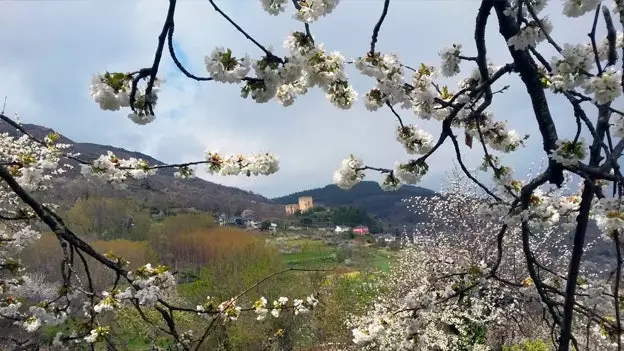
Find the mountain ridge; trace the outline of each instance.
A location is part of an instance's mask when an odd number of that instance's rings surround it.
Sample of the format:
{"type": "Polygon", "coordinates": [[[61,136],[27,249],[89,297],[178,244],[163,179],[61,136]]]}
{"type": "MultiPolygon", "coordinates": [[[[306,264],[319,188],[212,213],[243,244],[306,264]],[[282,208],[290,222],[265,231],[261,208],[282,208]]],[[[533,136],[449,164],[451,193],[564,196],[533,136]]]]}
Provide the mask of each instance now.
{"type": "MultiPolygon", "coordinates": [[[[171,168],[161,168],[155,174],[143,180],[127,180],[128,188],[124,190],[114,189],[108,186],[103,187],[92,184],[80,178],[80,168],[77,162],[72,160],[62,161],[75,167],[55,180],[55,188],[51,196],[55,200],[59,200],[68,205],[72,203],[79,197],[92,196],[131,198],[146,203],[155,208],[169,208],[174,207],[187,208],[218,213],[237,214],[248,208],[253,210],[260,216],[271,218],[280,218],[284,216],[284,211],[282,206],[263,196],[249,191],[208,181],[197,177],[183,180],[174,177],[175,170],[171,168]]],[[[151,165],[162,165],[166,163],[146,154],[114,146],[85,142],[76,142],[51,128],[34,124],[24,124],[20,126],[34,137],[41,140],[53,131],[61,136],[57,142],[71,145],[68,151],[80,153],[80,159],[87,161],[92,161],[108,151],[114,152],[116,156],[124,159],[133,157],[143,159],[151,165]]],[[[13,136],[18,136],[22,134],[7,123],[0,123],[0,133],[7,133],[13,136]]]]}
{"type": "Polygon", "coordinates": [[[344,207],[351,206],[361,208],[383,220],[394,225],[414,224],[422,220],[419,216],[408,210],[404,203],[400,200],[411,197],[420,196],[430,197],[439,194],[432,190],[416,186],[405,185],[395,191],[384,191],[377,182],[371,181],[362,181],[349,190],[343,190],[332,184],[323,187],[305,190],[278,197],[272,198],[273,201],[284,205],[293,203],[297,203],[298,196],[312,196],[315,205],[322,205],[332,207],[344,207]]]}
{"type": "MultiPolygon", "coordinates": [[[[62,177],[56,179],[55,188],[50,200],[60,201],[69,206],[81,197],[94,196],[128,198],[142,202],[155,209],[178,208],[192,208],[197,210],[234,215],[251,208],[260,216],[266,218],[282,218],[286,216],[284,205],[297,202],[299,196],[313,196],[315,204],[333,207],[358,207],[386,222],[398,226],[420,222],[420,217],[409,211],[401,200],[415,196],[434,196],[436,192],[422,187],[405,185],[395,191],[383,191],[377,182],[364,181],[349,190],[343,190],[332,184],[300,191],[279,197],[271,198],[245,190],[208,181],[197,177],[183,180],[174,177],[175,168],[160,168],[156,174],[144,179],[126,181],[127,189],[119,190],[109,186],[103,187],[91,183],[80,177],[80,165],[75,161],[70,160],[65,162],[75,166],[62,177]]],[[[68,151],[80,153],[79,157],[86,161],[92,161],[109,151],[121,158],[140,158],[152,165],[162,165],[167,164],[147,154],[114,146],[87,142],[76,142],[54,129],[39,125],[23,123],[21,127],[40,141],[53,131],[61,136],[58,142],[71,145],[68,151]]],[[[15,128],[5,123],[0,123],[0,131],[15,136],[21,135],[15,128]]]]}

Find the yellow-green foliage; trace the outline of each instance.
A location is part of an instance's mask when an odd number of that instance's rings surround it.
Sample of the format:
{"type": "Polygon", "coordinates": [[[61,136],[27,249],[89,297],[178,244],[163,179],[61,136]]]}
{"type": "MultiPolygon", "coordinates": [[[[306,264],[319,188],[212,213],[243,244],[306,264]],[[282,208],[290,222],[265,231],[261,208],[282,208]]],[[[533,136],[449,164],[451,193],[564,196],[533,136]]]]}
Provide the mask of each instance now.
{"type": "Polygon", "coordinates": [[[363,313],[370,305],[378,293],[375,282],[378,277],[372,274],[364,272],[353,271],[349,272],[336,274],[329,277],[323,282],[322,297],[323,304],[319,306],[310,325],[314,328],[314,338],[315,342],[326,343],[332,342],[345,343],[350,343],[352,338],[349,330],[344,323],[350,315],[363,313]]]}
{"type": "Polygon", "coordinates": [[[504,346],[502,351],[549,351],[552,349],[546,341],[540,340],[526,340],[519,344],[514,345],[510,346],[504,346]]]}
{"type": "MultiPolygon", "coordinates": [[[[150,350],[150,345],[154,344],[165,348],[170,342],[170,338],[145,322],[134,307],[123,307],[117,311],[114,320],[110,321],[112,329],[112,333],[116,336],[115,341],[123,341],[124,345],[117,345],[128,350],[150,350]]],[[[178,330],[184,331],[198,325],[199,319],[192,314],[179,312],[174,312],[173,315],[178,330]]],[[[156,309],[155,308],[142,308],[144,316],[159,326],[167,329],[162,317],[156,309]]]]}
{"type": "Polygon", "coordinates": [[[215,227],[216,223],[214,219],[210,214],[204,213],[193,213],[189,214],[177,214],[179,215],[165,217],[161,222],[154,226],[152,231],[150,232],[151,236],[159,236],[169,238],[176,235],[205,229],[215,227]]]}
{"type": "MultiPolygon", "coordinates": [[[[285,269],[283,258],[274,247],[267,246],[262,238],[238,229],[219,227],[182,235],[173,239],[172,250],[183,247],[190,253],[207,261],[198,273],[196,281],[180,284],[178,288],[179,293],[192,305],[203,303],[208,295],[214,297],[220,302],[235,296],[271,274],[285,269]]],[[[269,337],[279,329],[284,329],[284,336],[280,339],[282,349],[288,349],[296,343],[301,333],[295,331],[305,329],[307,315],[293,318],[286,311],[278,320],[268,315],[266,320],[261,322],[257,321],[254,313],[246,313],[235,323],[228,324],[227,328],[216,330],[206,343],[205,350],[217,349],[226,345],[233,350],[255,350],[264,348],[269,337]]],[[[291,301],[295,298],[302,298],[317,290],[320,280],[317,273],[287,272],[275,276],[254,288],[239,300],[239,305],[248,306],[261,296],[266,297],[269,303],[281,296],[287,296],[291,301]]]]}
{"type": "MultiPolygon", "coordinates": [[[[121,239],[115,240],[106,241],[100,240],[91,242],[92,247],[97,251],[103,254],[111,253],[118,257],[122,258],[129,262],[127,269],[135,269],[147,263],[157,264],[157,254],[151,249],[146,241],[132,241],[121,239]]],[[[109,269],[90,257],[86,257],[93,282],[96,288],[101,289],[106,289],[114,283],[116,275],[109,269]]],[[[82,261],[76,263],[78,267],[82,268],[82,261]]]]}
{"type": "Polygon", "coordinates": [[[144,240],[151,225],[151,218],[149,212],[145,209],[141,208],[139,204],[133,200],[114,198],[103,198],[91,197],[78,199],[72,207],[67,212],[64,217],[70,228],[78,234],[83,235],[88,235],[94,238],[101,239],[113,239],[144,240]]]}
{"type": "MultiPolygon", "coordinates": [[[[195,233],[190,236],[196,239],[200,238],[204,240],[196,242],[192,247],[184,246],[191,253],[207,263],[203,265],[199,273],[199,280],[192,283],[184,284],[181,288],[185,295],[199,303],[209,295],[223,300],[233,296],[265,277],[284,268],[281,257],[276,249],[266,246],[264,242],[242,231],[229,230],[225,232],[220,230],[203,233],[195,233]]],[[[276,277],[254,291],[255,295],[259,292],[268,293],[267,288],[284,277],[276,277]]],[[[174,243],[174,250],[183,243],[189,243],[184,237],[174,243]]]]}

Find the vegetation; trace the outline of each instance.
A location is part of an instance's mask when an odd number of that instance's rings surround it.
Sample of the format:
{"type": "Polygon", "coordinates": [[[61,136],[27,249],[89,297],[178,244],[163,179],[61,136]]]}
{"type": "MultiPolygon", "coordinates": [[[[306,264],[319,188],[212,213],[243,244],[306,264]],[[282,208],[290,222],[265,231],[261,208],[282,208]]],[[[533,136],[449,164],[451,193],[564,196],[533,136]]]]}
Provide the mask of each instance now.
{"type": "Polygon", "coordinates": [[[65,216],[68,222],[72,223],[72,229],[84,236],[97,236],[103,239],[123,239],[139,241],[147,239],[145,236],[150,227],[151,218],[149,212],[142,208],[135,201],[116,198],[106,198],[90,197],[88,198],[79,198],[74,205],[67,212],[65,216]]]}
{"type": "Polygon", "coordinates": [[[370,215],[363,209],[356,207],[340,207],[334,208],[319,206],[321,207],[314,207],[304,213],[298,212],[295,214],[299,219],[300,225],[319,227],[334,227],[338,225],[344,225],[352,227],[359,226],[367,226],[372,233],[380,233],[382,230],[382,224],[380,220],[370,215]]]}
{"type": "MultiPolygon", "coordinates": [[[[395,138],[411,158],[384,165],[372,165],[352,154],[341,161],[332,178],[337,187],[347,190],[361,184],[369,171],[382,173],[382,190],[412,189],[430,172],[433,157],[448,145],[458,164],[440,196],[410,198],[407,205],[418,220],[412,234],[403,236],[396,258],[385,273],[369,264],[380,261],[379,241],[372,235],[356,235],[352,240],[324,235],[321,242],[304,241],[284,252],[292,233],[271,233],[218,226],[202,209],[267,220],[275,205],[264,202],[253,209],[225,200],[216,186],[204,197],[194,192],[209,185],[194,178],[197,165],[204,165],[207,173],[225,176],[270,176],[280,169],[279,157],[270,152],[244,154],[207,151],[201,161],[165,165],[113,149],[89,158],[72,152],[59,134],[34,135],[2,111],[0,119],[19,135],[0,134],[0,347],[16,349],[66,348],[91,350],[154,349],[157,343],[171,350],[295,350],[300,348],[385,351],[485,351],[509,349],[543,350],[545,345],[558,351],[623,350],[624,177],[618,163],[624,152],[624,112],[617,106],[624,90],[623,66],[624,35],[615,28],[624,24],[624,0],[604,5],[598,0],[566,0],[558,4],[564,17],[555,18],[545,0],[481,0],[476,8],[470,54],[457,42],[439,52],[441,65],[404,63],[398,55],[380,52],[378,42],[392,2],[385,0],[366,50],[347,58],[312,35],[310,24],[335,12],[338,0],[263,0],[260,7],[275,17],[290,7],[302,30],[288,33],[279,50],[259,42],[212,0],[209,5],[261,53],[253,57],[219,46],[203,59],[208,77],[197,76],[177,57],[174,36],[177,0],[170,0],[153,59],[141,67],[92,75],[88,94],[103,111],[125,110],[129,119],[139,125],[153,123],[163,99],[159,99],[163,57],[169,57],[184,77],[203,82],[239,85],[241,97],[262,104],[273,100],[286,107],[317,88],[334,107],[348,111],[359,101],[370,111],[388,108],[387,115],[396,118],[395,138]],[[513,84],[527,99],[522,121],[538,138],[519,134],[494,108],[507,105],[499,99],[513,84]],[[514,174],[512,154],[535,142],[528,155],[546,159],[523,179],[514,174]],[[75,201],[51,194],[69,170],[88,182],[75,201]],[[586,25],[589,34],[577,43],[560,43],[562,35],[552,30],[566,19],[586,25]],[[594,219],[602,243],[612,249],[600,263],[585,255],[594,245],[587,232],[594,219]],[[373,80],[373,87],[359,99],[349,68],[373,80]],[[117,199],[109,189],[143,191],[144,198],[117,199]],[[475,171],[466,165],[469,149],[482,155],[482,164],[475,171]],[[170,218],[173,198],[191,205],[170,218]],[[402,114],[407,111],[426,122],[419,126],[402,114]],[[469,65],[471,71],[453,83],[448,81],[469,65]],[[421,127],[437,121],[436,136],[421,127]],[[492,43],[504,51],[493,56],[492,43]],[[554,114],[553,105],[568,107],[554,114]]],[[[331,210],[330,221],[367,221],[367,213],[350,207],[331,210]]],[[[378,200],[370,212],[393,211],[388,204],[378,200]]],[[[236,198],[264,200],[254,194],[230,192],[236,198]]],[[[302,224],[314,222],[300,213],[302,224]]]]}
{"type": "MultiPolygon", "coordinates": [[[[226,347],[232,350],[261,350],[267,342],[267,336],[280,329],[288,333],[278,340],[280,347],[311,347],[321,342],[348,343],[351,335],[344,325],[350,312],[357,308],[363,310],[377,292],[367,288],[390,263],[390,252],[369,247],[341,249],[322,241],[304,238],[287,240],[287,246],[299,249],[295,253],[281,254],[274,245],[267,244],[261,232],[249,232],[231,227],[222,227],[216,224],[212,215],[205,213],[176,214],[162,218],[151,218],[146,207],[136,201],[108,198],[78,199],[66,212],[67,225],[92,239],[89,244],[99,252],[126,260],[128,269],[136,269],[146,262],[163,262],[176,272],[177,288],[169,294],[170,301],[192,305],[202,305],[208,295],[222,302],[273,273],[291,268],[325,270],[306,274],[294,271],[276,276],[268,283],[255,287],[254,292],[269,299],[276,299],[282,296],[302,296],[313,290],[325,297],[321,307],[307,319],[287,317],[279,319],[270,319],[263,325],[254,320],[242,320],[233,327],[217,329],[202,349],[211,350],[226,347]],[[118,224],[129,217],[146,219],[141,224],[141,234],[133,229],[118,224]]],[[[154,346],[167,348],[174,346],[167,334],[145,323],[142,315],[164,327],[156,309],[147,306],[140,312],[129,306],[120,309],[114,318],[103,315],[102,323],[110,325],[109,334],[119,348],[126,350],[149,350],[154,346]]],[[[57,239],[54,233],[45,233],[40,239],[22,251],[21,257],[25,265],[33,274],[42,290],[28,295],[34,300],[54,294],[54,286],[64,279],[57,268],[62,262],[62,251],[55,243],[57,239]]],[[[86,256],[91,283],[96,291],[105,291],[115,284],[117,275],[86,256]]],[[[193,330],[200,329],[205,319],[177,312],[175,317],[178,327],[193,330]]],[[[69,329],[51,326],[42,329],[41,341],[50,343],[57,334],[69,329]]],[[[238,303],[254,304],[254,299],[242,297],[238,303]]],[[[78,262],[76,269],[83,272],[85,266],[78,262]]],[[[274,238],[274,234],[266,233],[267,238],[274,238]]]]}

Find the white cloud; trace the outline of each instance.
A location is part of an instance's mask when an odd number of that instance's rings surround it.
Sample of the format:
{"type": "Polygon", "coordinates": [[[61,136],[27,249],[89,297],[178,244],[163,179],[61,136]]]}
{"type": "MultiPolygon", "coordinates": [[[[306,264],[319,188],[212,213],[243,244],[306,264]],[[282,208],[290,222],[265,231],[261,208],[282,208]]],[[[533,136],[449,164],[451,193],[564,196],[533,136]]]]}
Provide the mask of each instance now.
{"type": "MultiPolygon", "coordinates": [[[[91,74],[108,70],[130,71],[151,65],[157,40],[167,9],[167,1],[146,0],[119,2],[1,2],[0,17],[6,31],[19,34],[0,37],[0,97],[8,96],[9,112],[20,111],[23,121],[47,125],[76,140],[108,144],[144,152],[164,161],[188,161],[202,157],[206,147],[229,152],[273,151],[280,156],[282,169],[277,175],[264,178],[208,178],[213,181],[244,188],[272,196],[327,184],[341,159],[353,153],[372,164],[389,167],[397,160],[409,159],[393,136],[396,122],[389,110],[371,114],[360,105],[349,111],[336,110],[316,90],[301,98],[291,108],[282,108],[275,102],[260,105],[241,98],[239,86],[192,82],[176,72],[167,55],[163,59],[160,71],[167,79],[160,98],[155,122],[146,126],[133,125],[124,112],[102,112],[88,97],[88,85],[91,74]]],[[[437,64],[439,50],[456,42],[463,43],[468,55],[474,53],[473,28],[479,1],[393,1],[379,37],[378,50],[397,52],[405,62],[415,66],[422,62],[437,64]]],[[[190,71],[205,76],[204,55],[219,45],[230,47],[237,56],[245,52],[256,58],[261,52],[213,10],[208,1],[179,1],[177,6],[175,38],[185,57],[190,71]]],[[[340,50],[347,57],[357,57],[368,50],[372,29],[379,16],[382,3],[373,1],[341,1],[335,12],[311,26],[317,41],[330,50],[340,50]]],[[[287,34],[303,27],[286,14],[276,18],[263,12],[258,1],[240,2],[220,1],[224,10],[259,41],[283,54],[282,43],[287,34]]],[[[499,118],[508,120],[519,132],[536,134],[532,112],[525,89],[517,78],[508,78],[513,87],[495,99],[494,110],[499,118]]],[[[449,143],[431,161],[431,173],[425,178],[424,185],[437,189],[443,172],[449,169],[454,152],[449,143]]],[[[511,61],[506,46],[498,31],[496,17],[493,13],[488,26],[489,55],[497,64],[511,61]]],[[[585,40],[592,15],[555,27],[555,38],[585,40]]],[[[563,130],[573,129],[568,108],[556,105],[552,109],[563,130]]],[[[542,148],[537,135],[533,135],[533,145],[512,159],[519,166],[542,148]]],[[[350,69],[356,89],[362,94],[374,84],[371,80],[358,76],[350,69]]],[[[418,122],[408,112],[402,112],[407,123],[419,123],[437,136],[439,124],[418,122]]],[[[474,166],[482,156],[479,148],[463,150],[467,163],[474,166]]],[[[561,19],[559,2],[553,1],[550,18],[557,24],[561,19]]]]}

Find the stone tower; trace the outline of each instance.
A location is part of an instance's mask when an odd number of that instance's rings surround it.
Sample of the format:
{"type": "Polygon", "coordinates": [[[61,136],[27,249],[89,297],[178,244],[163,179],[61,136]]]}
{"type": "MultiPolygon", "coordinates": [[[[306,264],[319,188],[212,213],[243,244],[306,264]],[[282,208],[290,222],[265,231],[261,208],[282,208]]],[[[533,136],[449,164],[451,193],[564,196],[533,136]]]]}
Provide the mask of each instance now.
{"type": "Polygon", "coordinates": [[[312,208],[313,206],[313,198],[309,196],[302,196],[304,197],[299,197],[298,202],[299,206],[299,210],[302,212],[304,212],[312,208]]]}

